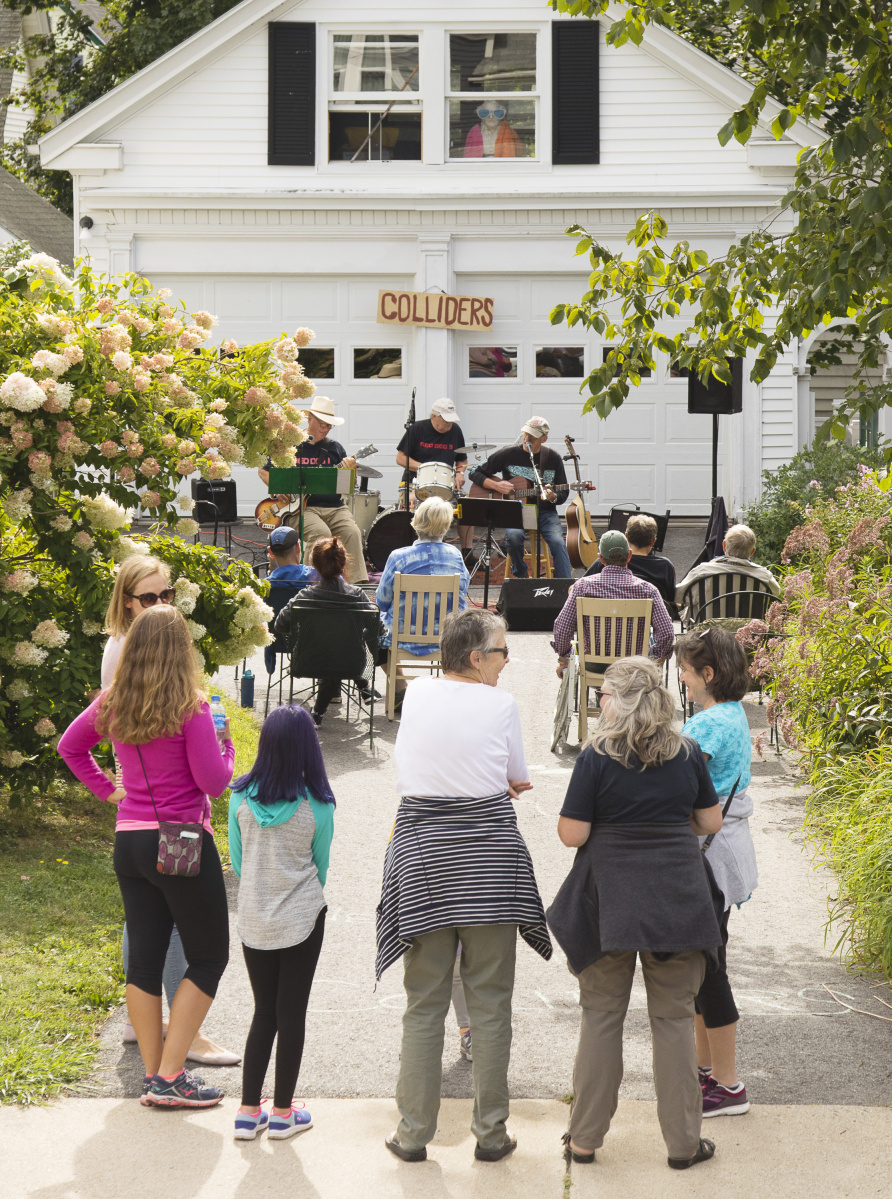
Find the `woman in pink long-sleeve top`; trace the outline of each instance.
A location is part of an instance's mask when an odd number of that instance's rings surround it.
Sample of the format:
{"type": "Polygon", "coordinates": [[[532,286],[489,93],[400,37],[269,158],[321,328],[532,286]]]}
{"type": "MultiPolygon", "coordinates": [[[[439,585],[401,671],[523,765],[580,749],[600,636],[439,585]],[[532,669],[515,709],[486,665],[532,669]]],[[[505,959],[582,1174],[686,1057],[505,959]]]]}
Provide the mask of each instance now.
{"type": "Polygon", "coordinates": [[[235,751],[227,727],[222,755],[208,704],[201,691],[185,618],[173,607],[152,607],[138,614],[127,636],[113,684],[65,730],[58,750],[74,774],[101,799],[118,804],[114,857],[130,938],[127,989],[128,1010],[145,1064],[144,1102],[160,1106],[210,1107],[223,1097],[219,1089],[202,1085],[183,1067],[187,1052],[211,1004],[228,959],[229,932],[226,896],[219,856],[214,843],[208,796],[221,796],[232,778],[235,751]],[[158,873],[158,821],[204,824],[200,871],[194,878],[158,873]],[[178,927],[189,968],[171,1006],[166,1042],[162,1035],[162,972],[173,923],[178,927]],[[122,770],[123,786],[117,787],[99,768],[90,750],[109,736],[122,770]]]}

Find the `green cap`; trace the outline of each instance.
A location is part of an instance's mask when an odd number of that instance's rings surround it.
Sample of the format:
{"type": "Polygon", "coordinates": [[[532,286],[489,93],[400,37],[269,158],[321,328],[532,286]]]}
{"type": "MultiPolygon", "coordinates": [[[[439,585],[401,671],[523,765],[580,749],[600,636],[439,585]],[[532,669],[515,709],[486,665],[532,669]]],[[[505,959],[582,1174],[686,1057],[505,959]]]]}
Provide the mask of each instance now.
{"type": "Polygon", "coordinates": [[[628,540],[623,533],[617,530],[608,530],[601,537],[599,543],[599,553],[605,561],[612,556],[618,556],[621,551],[627,560],[630,551],[628,540]]]}

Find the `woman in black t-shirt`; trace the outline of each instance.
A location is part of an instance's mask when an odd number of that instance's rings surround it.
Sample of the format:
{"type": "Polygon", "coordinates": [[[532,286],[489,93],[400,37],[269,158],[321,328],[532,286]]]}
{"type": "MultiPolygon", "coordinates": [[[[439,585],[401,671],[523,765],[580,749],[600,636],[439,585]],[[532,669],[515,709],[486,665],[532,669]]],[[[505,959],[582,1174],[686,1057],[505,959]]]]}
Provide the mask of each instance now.
{"type": "Polygon", "coordinates": [[[693,1038],[694,1001],[706,971],[706,955],[721,944],[716,904],[697,838],[721,828],[721,810],[700,748],[674,730],[674,704],[654,663],[640,656],[616,661],[605,673],[599,726],[578,758],[560,816],[557,832],[565,845],[578,848],[573,868],[547,914],[549,924],[579,982],[582,1022],[574,1075],[574,1098],[565,1152],[576,1162],[593,1162],[615,1112],[622,1071],[622,1035],[638,955],[641,959],[651,1025],[658,1114],[671,1168],[682,1169],[713,1156],[715,1145],[700,1138],[702,1103],[693,1038]]]}

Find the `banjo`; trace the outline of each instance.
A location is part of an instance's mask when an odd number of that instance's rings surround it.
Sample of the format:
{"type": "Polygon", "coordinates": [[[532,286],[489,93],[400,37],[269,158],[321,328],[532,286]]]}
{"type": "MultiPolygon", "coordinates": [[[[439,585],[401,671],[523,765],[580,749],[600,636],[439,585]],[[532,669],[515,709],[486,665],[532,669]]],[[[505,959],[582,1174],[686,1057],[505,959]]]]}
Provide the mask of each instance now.
{"type": "MultiPolygon", "coordinates": [[[[282,494],[278,494],[264,498],[255,508],[255,518],[259,526],[266,531],[271,531],[280,526],[287,517],[303,508],[307,505],[308,496],[294,496],[282,494]]],[[[376,447],[372,444],[368,444],[351,456],[357,460],[368,457],[378,452],[376,447]]]]}

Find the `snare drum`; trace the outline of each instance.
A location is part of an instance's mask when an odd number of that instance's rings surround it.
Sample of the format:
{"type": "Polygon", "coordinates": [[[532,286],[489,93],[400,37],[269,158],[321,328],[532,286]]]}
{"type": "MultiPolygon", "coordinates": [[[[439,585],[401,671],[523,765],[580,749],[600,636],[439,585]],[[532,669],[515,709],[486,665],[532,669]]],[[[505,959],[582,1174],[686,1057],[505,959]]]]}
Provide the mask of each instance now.
{"type": "Polygon", "coordinates": [[[363,544],[367,544],[369,532],[377,516],[380,502],[380,492],[371,490],[366,492],[357,491],[345,496],[345,502],[362,534],[363,544]]]}
{"type": "Polygon", "coordinates": [[[453,466],[440,462],[433,461],[420,464],[416,477],[414,487],[416,495],[421,499],[427,499],[435,496],[451,502],[453,498],[455,472],[453,466]]]}
{"type": "Polygon", "coordinates": [[[367,543],[367,556],[375,571],[383,571],[390,553],[395,549],[405,547],[414,543],[417,538],[416,532],[407,521],[406,512],[392,507],[386,510],[375,519],[369,531],[367,543]]]}

